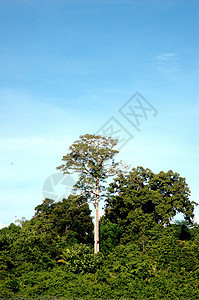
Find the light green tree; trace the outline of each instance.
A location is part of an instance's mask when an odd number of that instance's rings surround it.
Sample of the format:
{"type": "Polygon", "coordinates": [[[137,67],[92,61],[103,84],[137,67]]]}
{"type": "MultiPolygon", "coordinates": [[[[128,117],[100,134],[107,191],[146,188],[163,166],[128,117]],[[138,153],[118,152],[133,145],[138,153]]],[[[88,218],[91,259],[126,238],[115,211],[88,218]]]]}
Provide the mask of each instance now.
{"type": "Polygon", "coordinates": [[[119,152],[113,149],[117,144],[118,141],[109,137],[104,137],[99,135],[87,134],[83,135],[77,140],[69,147],[69,153],[65,155],[62,159],[64,163],[56,168],[59,169],[65,174],[71,174],[75,172],[79,174],[78,180],[75,186],[86,198],[89,202],[89,200],[93,203],[95,210],[94,238],[94,253],[100,252],[99,251],[99,203],[100,197],[104,197],[106,190],[105,183],[107,178],[116,174],[119,169],[119,163],[115,163],[114,156],[119,152]]]}

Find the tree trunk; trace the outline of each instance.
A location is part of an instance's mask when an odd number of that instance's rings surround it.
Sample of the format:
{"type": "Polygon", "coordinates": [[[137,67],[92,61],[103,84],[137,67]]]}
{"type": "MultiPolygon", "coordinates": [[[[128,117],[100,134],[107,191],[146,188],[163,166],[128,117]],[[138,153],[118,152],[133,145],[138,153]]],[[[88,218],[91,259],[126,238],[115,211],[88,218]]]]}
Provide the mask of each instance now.
{"type": "Polygon", "coordinates": [[[99,251],[99,178],[97,178],[96,183],[96,191],[94,204],[95,210],[95,215],[94,232],[94,254],[97,254],[99,251]]]}

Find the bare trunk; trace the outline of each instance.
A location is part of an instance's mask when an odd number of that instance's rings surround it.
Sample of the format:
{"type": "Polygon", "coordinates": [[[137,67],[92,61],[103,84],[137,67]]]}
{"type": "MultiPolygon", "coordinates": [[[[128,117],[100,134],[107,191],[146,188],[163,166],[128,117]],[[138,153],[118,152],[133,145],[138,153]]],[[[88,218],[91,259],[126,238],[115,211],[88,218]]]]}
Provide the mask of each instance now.
{"type": "Polygon", "coordinates": [[[95,199],[94,202],[95,212],[95,216],[94,233],[94,252],[96,255],[99,251],[99,178],[97,178],[96,183],[95,199]]]}

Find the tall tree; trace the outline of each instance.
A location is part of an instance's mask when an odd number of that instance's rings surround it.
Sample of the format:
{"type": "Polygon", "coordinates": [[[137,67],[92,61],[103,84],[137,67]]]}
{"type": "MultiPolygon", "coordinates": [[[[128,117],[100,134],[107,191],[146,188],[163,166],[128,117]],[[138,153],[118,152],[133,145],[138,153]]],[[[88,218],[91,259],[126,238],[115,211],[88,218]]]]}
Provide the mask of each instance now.
{"type": "Polygon", "coordinates": [[[105,137],[98,135],[87,134],[80,136],[79,140],[76,140],[69,148],[69,153],[62,157],[64,163],[56,168],[59,169],[65,174],[71,174],[75,172],[79,173],[79,177],[75,187],[80,190],[83,195],[94,204],[95,212],[94,239],[94,253],[97,253],[99,250],[99,218],[98,213],[100,196],[103,196],[105,191],[105,182],[108,177],[115,175],[119,164],[114,161],[114,157],[119,151],[112,149],[117,145],[117,141],[109,137],[105,137]]]}

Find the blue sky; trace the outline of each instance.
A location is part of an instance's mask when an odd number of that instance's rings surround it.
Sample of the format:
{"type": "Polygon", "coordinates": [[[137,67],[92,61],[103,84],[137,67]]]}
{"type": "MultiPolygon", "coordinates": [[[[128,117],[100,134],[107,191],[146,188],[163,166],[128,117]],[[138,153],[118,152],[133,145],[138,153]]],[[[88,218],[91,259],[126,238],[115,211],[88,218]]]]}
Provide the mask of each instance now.
{"type": "MultiPolygon", "coordinates": [[[[90,0],[74,1],[0,0],[0,152],[1,169],[0,174],[0,227],[23,217],[30,219],[34,213],[34,207],[43,201],[43,186],[49,176],[57,172],[56,169],[71,143],[82,134],[97,132],[112,117],[128,131],[134,138],[121,148],[118,158],[135,167],[139,165],[150,168],[154,172],[173,170],[186,178],[192,193],[191,199],[199,203],[198,171],[199,161],[199,100],[199,61],[198,57],[199,49],[199,2],[195,0],[167,1],[118,1],[90,0]],[[151,110],[147,112],[147,118],[141,117],[140,132],[118,111],[137,91],[151,104],[158,113],[154,117],[151,110]]],[[[196,209],[196,220],[199,220],[199,209],[196,209]]],[[[132,102],[135,107],[136,100],[134,97],[132,102]]]]}

